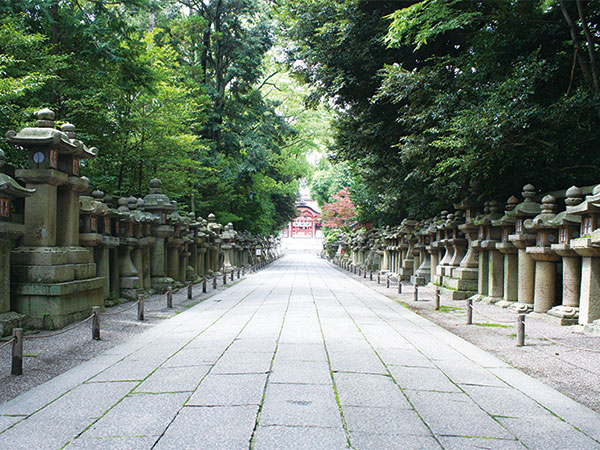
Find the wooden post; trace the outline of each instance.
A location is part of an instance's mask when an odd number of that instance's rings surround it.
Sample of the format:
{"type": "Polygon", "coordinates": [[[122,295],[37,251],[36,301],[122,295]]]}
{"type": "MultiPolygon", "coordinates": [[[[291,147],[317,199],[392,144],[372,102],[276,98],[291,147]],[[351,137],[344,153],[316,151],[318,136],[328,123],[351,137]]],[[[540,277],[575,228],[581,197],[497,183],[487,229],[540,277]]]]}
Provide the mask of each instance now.
{"type": "Polygon", "coordinates": [[[380,274],[378,271],[377,276],[377,284],[380,284],[380,274]]]}
{"type": "Polygon", "coordinates": [[[473,308],[472,303],[472,299],[468,298],[470,299],[467,299],[467,313],[466,324],[468,325],[472,325],[473,308]]]}
{"type": "Polygon", "coordinates": [[[386,288],[389,288],[390,286],[390,278],[389,273],[386,277],[386,288]]]}
{"type": "Polygon", "coordinates": [[[142,295],[141,294],[138,296],[138,300],[137,319],[140,321],[144,321],[144,299],[142,295]]]}
{"type": "Polygon", "coordinates": [[[167,308],[172,308],[173,306],[173,295],[172,288],[170,285],[167,289],[167,308]]]}
{"type": "Polygon", "coordinates": [[[193,295],[193,284],[191,281],[188,286],[187,292],[187,296],[188,300],[192,299],[193,295]]]}
{"type": "Polygon", "coordinates": [[[398,282],[398,294],[401,294],[402,292],[402,283],[400,279],[398,282]]]}
{"type": "Polygon", "coordinates": [[[369,274],[370,281],[373,281],[373,273],[371,270],[369,274]]]}
{"type": "Polygon", "coordinates": [[[231,278],[230,278],[232,282],[234,281],[235,271],[235,269],[232,269],[231,276],[231,278]]]}
{"type": "Polygon", "coordinates": [[[521,347],[525,345],[525,315],[523,314],[519,314],[517,318],[517,347],[521,347]]]}
{"type": "Polygon", "coordinates": [[[365,270],[367,269],[363,270],[363,279],[366,279],[367,274],[367,270],[365,270]]]}
{"type": "Polygon", "coordinates": [[[217,287],[217,278],[215,275],[212,280],[212,285],[213,289],[216,289],[217,287]]]}
{"type": "Polygon", "coordinates": [[[207,281],[206,277],[203,277],[202,284],[202,292],[205,293],[207,292],[207,281]]]}
{"type": "Polygon", "coordinates": [[[23,328],[14,328],[12,331],[12,336],[14,340],[12,344],[12,358],[11,375],[23,375],[23,328]]]}
{"type": "Polygon", "coordinates": [[[93,314],[92,323],[92,339],[96,340],[100,340],[100,307],[98,306],[93,306],[92,309],[92,316],[93,314]]]}
{"type": "Polygon", "coordinates": [[[418,284],[415,283],[414,286],[414,301],[417,302],[418,300],[418,284]]]}
{"type": "Polygon", "coordinates": [[[242,268],[242,276],[245,276],[246,268],[245,264],[242,268]]]}
{"type": "Polygon", "coordinates": [[[227,275],[225,271],[223,274],[223,285],[227,285],[227,275]]]}
{"type": "Polygon", "coordinates": [[[436,286],[435,291],[435,296],[434,301],[435,299],[435,304],[434,309],[437,311],[439,311],[440,307],[440,291],[439,287],[436,286]]]}

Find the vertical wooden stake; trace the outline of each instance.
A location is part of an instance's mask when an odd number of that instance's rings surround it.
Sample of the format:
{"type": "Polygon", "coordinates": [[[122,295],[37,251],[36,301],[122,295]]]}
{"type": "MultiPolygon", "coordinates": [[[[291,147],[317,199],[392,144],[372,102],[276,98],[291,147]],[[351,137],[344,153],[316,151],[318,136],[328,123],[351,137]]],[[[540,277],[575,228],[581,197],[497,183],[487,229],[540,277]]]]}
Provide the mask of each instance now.
{"type": "Polygon", "coordinates": [[[517,318],[517,347],[521,347],[525,345],[525,315],[523,314],[519,314],[517,318]]]}
{"type": "Polygon", "coordinates": [[[207,280],[205,276],[202,281],[202,292],[205,293],[207,292],[207,280]]]}
{"type": "Polygon", "coordinates": [[[14,340],[12,344],[12,358],[11,375],[23,375],[23,328],[14,328],[12,331],[12,336],[14,340]]]}
{"type": "Polygon", "coordinates": [[[192,299],[193,297],[193,284],[191,281],[188,286],[187,292],[187,296],[188,300],[192,299]]]}
{"type": "Polygon", "coordinates": [[[434,301],[435,299],[435,304],[434,309],[437,311],[439,311],[440,307],[440,291],[439,287],[436,286],[435,291],[435,296],[434,301]]]}
{"type": "Polygon", "coordinates": [[[92,339],[96,340],[100,340],[100,308],[99,306],[96,306],[92,307],[92,316],[93,314],[92,323],[92,339]]]}
{"type": "Polygon", "coordinates": [[[472,303],[472,299],[468,298],[470,299],[467,299],[467,313],[466,324],[468,325],[472,325],[473,308],[472,303]]]}
{"type": "Polygon", "coordinates": [[[400,279],[398,282],[398,294],[401,294],[402,292],[402,283],[400,279]]]}
{"type": "Polygon", "coordinates": [[[173,295],[172,288],[170,285],[167,289],[167,308],[172,308],[173,306],[173,295]]]}
{"type": "Polygon", "coordinates": [[[216,289],[217,287],[217,278],[215,275],[212,280],[212,285],[213,289],[216,289]]]}
{"type": "Polygon", "coordinates": [[[142,295],[140,294],[138,297],[138,304],[137,317],[139,321],[144,321],[144,299],[142,295]]]}
{"type": "Polygon", "coordinates": [[[417,302],[418,300],[418,284],[415,283],[414,286],[414,301],[417,302]]]}

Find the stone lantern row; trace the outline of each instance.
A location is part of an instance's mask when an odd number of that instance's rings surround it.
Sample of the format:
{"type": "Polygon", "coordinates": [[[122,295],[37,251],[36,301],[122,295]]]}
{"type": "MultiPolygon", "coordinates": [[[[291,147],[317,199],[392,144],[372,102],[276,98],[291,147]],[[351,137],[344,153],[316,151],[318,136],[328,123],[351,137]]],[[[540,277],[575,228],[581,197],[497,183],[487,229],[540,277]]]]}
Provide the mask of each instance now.
{"type": "Polygon", "coordinates": [[[0,335],[5,335],[18,324],[36,328],[57,328],[88,316],[93,306],[104,306],[106,300],[135,299],[142,292],[165,291],[167,287],[218,275],[274,257],[277,243],[273,238],[252,237],[249,233],[235,231],[232,224],[220,225],[212,213],[205,220],[192,214],[178,211],[176,202],[163,193],[162,183],[158,178],[151,181],[148,195],[142,198],[130,196],[117,199],[98,190],[91,192],[88,179],[79,175],[81,160],[95,158],[97,150],[86,146],[76,138],[74,126],[67,123],[56,129],[52,110],[39,111],[36,125],[18,132],[10,131],[6,135],[9,142],[29,153],[29,168],[16,170],[14,174],[3,173],[4,154],[0,151],[0,335]]]}
{"type": "MultiPolygon", "coordinates": [[[[513,195],[502,205],[495,201],[478,202],[479,188],[478,183],[471,183],[469,196],[453,206],[455,211],[442,211],[438,216],[422,221],[406,219],[398,226],[351,233],[339,237],[338,242],[342,259],[366,270],[374,270],[418,285],[431,284],[440,287],[442,294],[456,300],[471,298],[511,308],[517,312],[538,314],[563,325],[600,323],[600,185],[593,188],[572,187],[565,191],[539,196],[533,186],[527,183],[521,194],[522,200],[513,195]]],[[[336,251],[335,243],[329,243],[327,250],[331,257],[336,251]]]]}

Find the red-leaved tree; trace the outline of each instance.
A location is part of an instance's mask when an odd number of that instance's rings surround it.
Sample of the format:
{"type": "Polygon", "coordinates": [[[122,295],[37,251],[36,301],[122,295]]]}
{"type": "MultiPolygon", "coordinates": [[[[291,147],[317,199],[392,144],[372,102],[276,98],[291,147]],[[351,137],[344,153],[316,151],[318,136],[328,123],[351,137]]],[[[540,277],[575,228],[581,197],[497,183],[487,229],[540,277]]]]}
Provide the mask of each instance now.
{"type": "Polygon", "coordinates": [[[351,199],[350,201],[348,188],[343,187],[337,194],[332,196],[334,200],[333,202],[324,204],[322,208],[322,218],[324,226],[331,228],[346,228],[351,224],[356,216],[355,207],[351,199]]]}

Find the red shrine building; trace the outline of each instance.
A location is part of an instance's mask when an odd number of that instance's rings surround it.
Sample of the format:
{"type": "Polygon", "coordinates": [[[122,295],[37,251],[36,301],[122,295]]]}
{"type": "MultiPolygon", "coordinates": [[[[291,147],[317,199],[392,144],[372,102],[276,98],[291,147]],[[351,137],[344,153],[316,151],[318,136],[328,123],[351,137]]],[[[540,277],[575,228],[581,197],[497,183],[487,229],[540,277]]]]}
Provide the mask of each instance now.
{"type": "Polygon", "coordinates": [[[308,202],[301,202],[296,205],[298,213],[297,217],[291,222],[290,222],[286,228],[282,230],[281,235],[284,238],[290,237],[293,238],[311,238],[320,237],[322,233],[321,228],[321,215],[316,204],[310,206],[308,202]]]}

